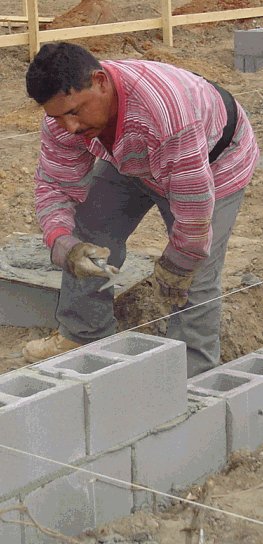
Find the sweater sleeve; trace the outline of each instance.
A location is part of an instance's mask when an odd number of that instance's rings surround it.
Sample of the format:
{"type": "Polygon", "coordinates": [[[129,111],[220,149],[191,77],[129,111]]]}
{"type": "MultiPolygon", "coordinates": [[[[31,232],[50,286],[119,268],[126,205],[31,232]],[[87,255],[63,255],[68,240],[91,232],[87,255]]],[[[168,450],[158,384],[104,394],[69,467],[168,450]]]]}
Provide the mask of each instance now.
{"type": "Polygon", "coordinates": [[[72,233],[75,224],[74,219],[76,204],[86,201],[91,182],[91,177],[89,173],[92,169],[95,159],[89,152],[79,136],[71,135],[60,129],[55,121],[44,118],[41,136],[41,149],[39,161],[35,176],[35,203],[37,219],[43,231],[45,244],[51,248],[57,236],[72,233]]]}
{"type": "Polygon", "coordinates": [[[158,149],[151,153],[150,159],[153,176],[163,189],[166,197],[169,201],[171,210],[174,220],[169,236],[169,242],[164,253],[173,263],[179,274],[182,270],[194,271],[209,254],[212,240],[212,229],[211,222],[215,200],[213,175],[209,163],[207,144],[202,124],[198,122],[186,127],[177,134],[162,142],[158,149]]]}

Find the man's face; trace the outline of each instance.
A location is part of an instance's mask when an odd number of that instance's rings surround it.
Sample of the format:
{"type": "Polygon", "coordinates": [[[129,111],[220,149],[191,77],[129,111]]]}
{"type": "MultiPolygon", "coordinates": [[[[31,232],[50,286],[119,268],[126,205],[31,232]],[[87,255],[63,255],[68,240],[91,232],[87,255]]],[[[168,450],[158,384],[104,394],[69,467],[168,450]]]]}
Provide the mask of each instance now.
{"type": "Polygon", "coordinates": [[[90,139],[98,136],[104,129],[110,120],[111,116],[115,115],[117,106],[112,84],[105,72],[101,71],[95,71],[92,76],[92,86],[79,91],[72,89],[69,95],[60,92],[45,103],[44,108],[47,115],[56,119],[57,123],[69,133],[84,134],[90,139]]]}

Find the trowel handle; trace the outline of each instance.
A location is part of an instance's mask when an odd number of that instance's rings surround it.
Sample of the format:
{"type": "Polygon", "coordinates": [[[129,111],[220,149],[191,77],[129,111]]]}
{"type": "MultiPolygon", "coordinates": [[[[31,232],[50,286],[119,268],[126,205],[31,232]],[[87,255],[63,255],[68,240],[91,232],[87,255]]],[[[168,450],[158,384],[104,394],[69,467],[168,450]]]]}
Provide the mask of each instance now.
{"type": "Polygon", "coordinates": [[[113,276],[115,276],[115,274],[111,271],[109,266],[105,260],[101,258],[94,258],[90,257],[94,264],[100,268],[104,271],[105,271],[109,278],[110,278],[113,276]]]}

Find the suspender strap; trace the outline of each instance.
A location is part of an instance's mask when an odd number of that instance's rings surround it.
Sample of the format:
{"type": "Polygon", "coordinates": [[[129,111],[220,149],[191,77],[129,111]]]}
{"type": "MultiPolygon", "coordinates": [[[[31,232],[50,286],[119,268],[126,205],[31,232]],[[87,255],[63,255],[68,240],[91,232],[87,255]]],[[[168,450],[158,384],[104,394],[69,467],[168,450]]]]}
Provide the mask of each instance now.
{"type": "Polygon", "coordinates": [[[214,82],[209,80],[207,81],[213,85],[216,90],[218,91],[222,98],[227,112],[227,123],[224,128],[222,136],[215,146],[209,154],[209,163],[214,162],[223,151],[230,143],[233,137],[235,131],[237,120],[237,106],[234,97],[227,91],[214,82]]]}

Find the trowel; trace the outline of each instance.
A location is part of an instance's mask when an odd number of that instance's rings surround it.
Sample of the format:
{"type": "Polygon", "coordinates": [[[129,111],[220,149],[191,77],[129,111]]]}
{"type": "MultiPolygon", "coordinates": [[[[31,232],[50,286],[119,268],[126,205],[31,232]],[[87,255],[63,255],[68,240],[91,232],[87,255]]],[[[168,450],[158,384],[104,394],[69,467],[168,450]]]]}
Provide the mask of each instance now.
{"type": "Polygon", "coordinates": [[[103,259],[92,259],[95,265],[96,265],[107,273],[109,279],[102,286],[98,288],[97,292],[101,292],[108,288],[113,286],[117,283],[119,283],[119,280],[124,278],[125,276],[124,272],[121,272],[113,273],[110,268],[106,261],[103,259]]]}

